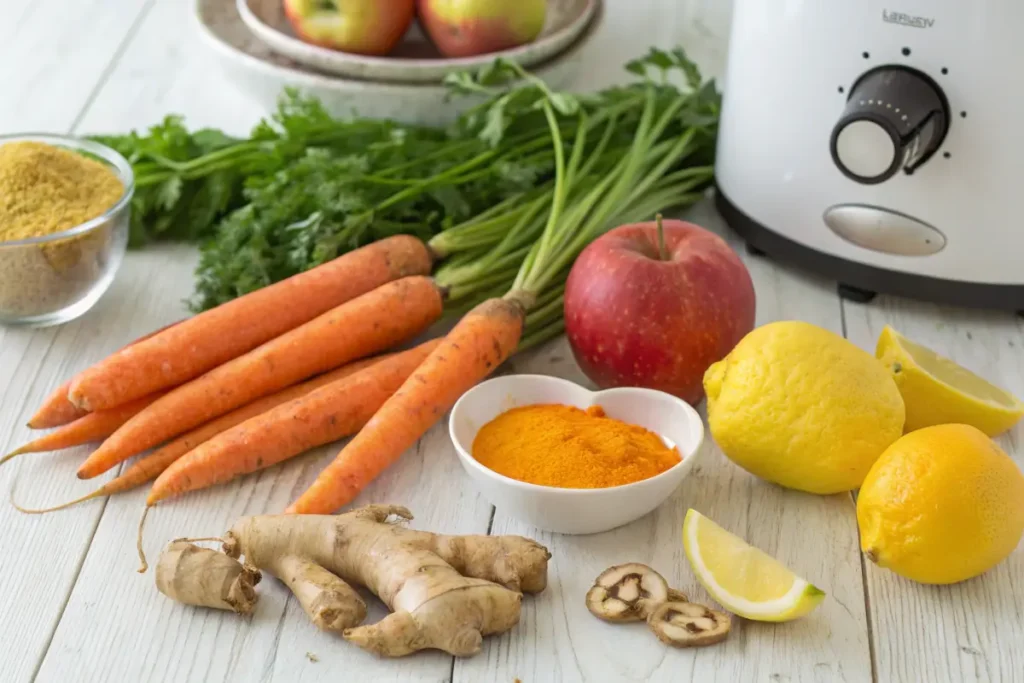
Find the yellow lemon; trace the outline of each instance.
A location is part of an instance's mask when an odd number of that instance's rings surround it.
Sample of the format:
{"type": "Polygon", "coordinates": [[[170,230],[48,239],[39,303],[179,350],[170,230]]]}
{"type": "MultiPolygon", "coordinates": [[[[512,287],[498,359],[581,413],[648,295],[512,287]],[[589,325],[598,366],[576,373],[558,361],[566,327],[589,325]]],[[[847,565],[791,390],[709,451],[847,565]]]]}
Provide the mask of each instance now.
{"type": "Polygon", "coordinates": [[[1002,561],[1014,550],[1024,532],[1024,475],[1010,457],[982,432],[968,425],[951,424],[928,427],[907,434],[891,445],[872,467],[858,495],[857,513],[862,549],[877,564],[910,579],[931,584],[953,583],[975,577],[1002,561]]]}
{"type": "Polygon", "coordinates": [[[695,575],[712,597],[728,610],[740,616],[753,620],[779,622],[792,620],[803,616],[815,609],[825,597],[825,592],[798,576],[777,560],[732,534],[691,508],[686,515],[683,528],[684,549],[695,575]]]}
{"type": "Polygon", "coordinates": [[[834,333],[803,321],[782,321],[758,327],[743,338],[726,358],[710,367],[704,376],[709,427],[713,438],[727,457],[753,474],[784,486],[819,494],[829,494],[856,489],[880,454],[903,433],[904,403],[887,370],[868,353],[834,333]]]}
{"type": "Polygon", "coordinates": [[[904,399],[906,410],[905,430],[910,431],[933,425],[952,423],[971,424],[990,436],[1000,434],[1014,425],[1024,414],[1024,403],[1009,393],[933,351],[904,337],[887,324],[883,329],[876,346],[876,357],[882,361],[892,375],[904,399]]]}

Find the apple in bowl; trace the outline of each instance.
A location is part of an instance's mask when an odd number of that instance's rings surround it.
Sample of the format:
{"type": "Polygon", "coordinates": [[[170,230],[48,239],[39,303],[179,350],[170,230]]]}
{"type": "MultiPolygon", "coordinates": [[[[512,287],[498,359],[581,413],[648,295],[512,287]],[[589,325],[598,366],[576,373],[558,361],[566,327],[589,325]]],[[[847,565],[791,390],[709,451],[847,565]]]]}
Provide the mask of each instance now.
{"type": "Polygon", "coordinates": [[[418,12],[420,23],[442,55],[451,58],[469,57],[501,51],[532,42],[538,37],[544,26],[547,9],[547,0],[418,0],[418,12]]]}
{"type": "Polygon", "coordinates": [[[675,220],[659,220],[621,226],[601,236],[584,249],[573,265],[566,284],[564,304],[566,332],[576,361],[586,376],[601,388],[632,386],[662,390],[695,405],[705,396],[701,380],[708,367],[725,356],[755,325],[755,295],[752,280],[743,262],[721,237],[692,223],[675,220]]]}
{"type": "Polygon", "coordinates": [[[297,36],[303,41],[326,48],[352,53],[375,56],[388,55],[412,24],[415,14],[415,0],[283,0],[285,14],[297,36]]]}

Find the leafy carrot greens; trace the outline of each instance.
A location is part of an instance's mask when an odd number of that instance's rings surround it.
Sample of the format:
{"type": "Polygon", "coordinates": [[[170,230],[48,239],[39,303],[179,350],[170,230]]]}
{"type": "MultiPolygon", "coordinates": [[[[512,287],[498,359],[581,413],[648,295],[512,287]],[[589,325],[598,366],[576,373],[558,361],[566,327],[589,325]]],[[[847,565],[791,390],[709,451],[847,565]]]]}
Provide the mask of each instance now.
{"type": "Polygon", "coordinates": [[[397,233],[417,234],[443,259],[434,276],[449,291],[449,308],[455,313],[516,286],[538,293],[521,348],[561,332],[561,288],[574,256],[597,235],[619,223],[648,219],[658,212],[693,204],[711,182],[719,103],[718,92],[681,50],[655,50],[625,67],[638,78],[633,83],[590,94],[558,93],[514,63],[498,60],[477,73],[452,74],[446,81],[454,95],[478,100],[446,130],[383,121],[334,119],[316,101],[286,92],[277,111],[243,140],[210,129],[188,133],[180,119],[171,116],[145,134],[99,138],[129,158],[138,177],[131,234],[134,247],[158,239],[202,241],[193,308],[204,310],[317,265],[381,237],[397,233]]]}

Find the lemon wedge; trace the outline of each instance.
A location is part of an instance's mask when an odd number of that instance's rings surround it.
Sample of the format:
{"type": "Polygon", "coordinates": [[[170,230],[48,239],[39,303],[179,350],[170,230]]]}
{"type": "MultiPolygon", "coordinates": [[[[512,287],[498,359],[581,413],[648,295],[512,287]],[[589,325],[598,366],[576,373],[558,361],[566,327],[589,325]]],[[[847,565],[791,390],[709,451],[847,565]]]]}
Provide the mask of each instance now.
{"type": "Polygon", "coordinates": [[[729,611],[750,620],[777,622],[788,621],[804,616],[817,607],[825,597],[824,592],[798,576],[778,561],[719,526],[696,510],[689,509],[684,520],[683,531],[684,550],[694,572],[698,579],[712,597],[729,611]]]}
{"type": "Polygon", "coordinates": [[[876,357],[885,364],[896,383],[904,400],[906,411],[905,432],[930,426],[953,423],[972,425],[991,437],[1010,429],[1024,414],[1024,403],[1011,394],[930,349],[908,339],[886,324],[881,333],[876,346],[876,357]]]}

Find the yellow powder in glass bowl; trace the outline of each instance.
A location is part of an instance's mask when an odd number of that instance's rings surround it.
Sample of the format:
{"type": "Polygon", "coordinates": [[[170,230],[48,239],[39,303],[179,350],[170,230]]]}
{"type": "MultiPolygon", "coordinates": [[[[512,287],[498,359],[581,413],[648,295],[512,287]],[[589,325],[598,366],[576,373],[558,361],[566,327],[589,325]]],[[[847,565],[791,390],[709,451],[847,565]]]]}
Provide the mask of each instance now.
{"type": "Polygon", "coordinates": [[[67,230],[103,214],[115,204],[124,192],[124,187],[117,175],[105,164],[68,150],[39,142],[21,141],[0,145],[0,241],[11,241],[43,236],[67,230]]]}
{"type": "MultiPolygon", "coordinates": [[[[115,172],[104,163],[67,149],[41,142],[25,140],[0,145],[0,250],[8,242],[46,236],[68,230],[102,215],[116,204],[125,192],[125,186],[115,172]]],[[[0,251],[0,309],[7,315],[36,315],[70,303],[80,297],[104,269],[112,237],[113,226],[101,226],[86,233],[37,245],[24,245],[0,251]]]]}

